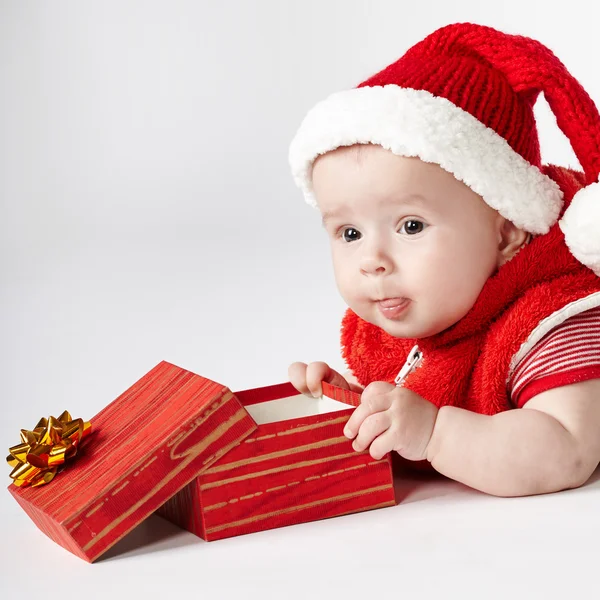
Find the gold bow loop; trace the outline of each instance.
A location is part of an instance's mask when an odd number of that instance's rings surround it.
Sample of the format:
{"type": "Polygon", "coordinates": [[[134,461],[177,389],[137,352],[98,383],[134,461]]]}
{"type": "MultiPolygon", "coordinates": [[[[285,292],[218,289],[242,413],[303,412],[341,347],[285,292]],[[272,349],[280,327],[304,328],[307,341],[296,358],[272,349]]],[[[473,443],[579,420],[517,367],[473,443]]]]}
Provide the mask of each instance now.
{"type": "Polygon", "coordinates": [[[80,418],[74,420],[66,409],[57,419],[52,416],[47,419],[43,417],[32,431],[22,429],[20,433],[22,443],[9,448],[10,455],[6,459],[9,465],[14,467],[10,475],[15,485],[19,487],[30,485],[34,487],[50,483],[59,469],[69,459],[74,457],[83,439],[91,433],[92,427],[90,422],[85,422],[80,418]]]}

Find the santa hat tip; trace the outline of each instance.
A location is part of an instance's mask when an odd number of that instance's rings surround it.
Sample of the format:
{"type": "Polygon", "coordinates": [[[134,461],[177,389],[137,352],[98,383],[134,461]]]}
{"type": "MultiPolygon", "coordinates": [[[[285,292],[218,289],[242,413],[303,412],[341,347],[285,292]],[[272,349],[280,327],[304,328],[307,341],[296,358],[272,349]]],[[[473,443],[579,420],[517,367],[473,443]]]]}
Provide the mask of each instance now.
{"type": "Polygon", "coordinates": [[[600,276],[600,183],[596,182],[583,188],[576,193],[562,218],[558,223],[564,234],[566,243],[574,257],[580,262],[592,270],[596,275],[600,276]]]}

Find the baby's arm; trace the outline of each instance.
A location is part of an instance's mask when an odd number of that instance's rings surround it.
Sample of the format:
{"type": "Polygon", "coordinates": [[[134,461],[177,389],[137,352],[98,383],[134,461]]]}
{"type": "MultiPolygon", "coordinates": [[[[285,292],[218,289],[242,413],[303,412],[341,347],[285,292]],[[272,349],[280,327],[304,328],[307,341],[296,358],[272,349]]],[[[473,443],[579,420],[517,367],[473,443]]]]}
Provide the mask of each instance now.
{"type": "Polygon", "coordinates": [[[580,486],[588,480],[600,461],[600,379],[594,379],[549,390],[530,399],[523,408],[503,412],[493,416],[486,416],[446,405],[439,410],[433,432],[427,448],[427,458],[436,470],[453,479],[485,492],[500,496],[520,496],[552,492],[580,486]]]}

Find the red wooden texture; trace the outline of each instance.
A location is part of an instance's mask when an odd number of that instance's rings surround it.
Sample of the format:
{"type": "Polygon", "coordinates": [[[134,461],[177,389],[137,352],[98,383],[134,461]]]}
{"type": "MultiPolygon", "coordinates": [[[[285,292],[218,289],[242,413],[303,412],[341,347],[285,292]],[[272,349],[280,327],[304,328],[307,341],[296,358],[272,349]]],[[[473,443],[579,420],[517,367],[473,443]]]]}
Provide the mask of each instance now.
{"type": "MultiPolygon", "coordinates": [[[[260,425],[254,433],[208,469],[159,509],[158,513],[208,541],[370,509],[395,505],[390,454],[378,461],[373,460],[367,451],[357,453],[343,433],[343,428],[354,408],[340,411],[260,425]]],[[[295,389],[288,383],[234,393],[245,406],[297,394],[295,389]]],[[[360,402],[360,394],[323,384],[324,392],[328,396],[355,406],[360,402]]]]}
{"type": "Polygon", "coordinates": [[[44,533],[68,550],[90,562],[95,559],[188,483],[256,429],[256,424],[230,390],[222,385],[163,361],[91,419],[93,432],[73,462],[49,484],[37,488],[9,486],[9,491],[44,533]]]}
{"type": "Polygon", "coordinates": [[[361,401],[361,394],[359,393],[334,386],[326,382],[322,382],[322,386],[323,394],[333,399],[355,407],[359,406],[361,401]]]}

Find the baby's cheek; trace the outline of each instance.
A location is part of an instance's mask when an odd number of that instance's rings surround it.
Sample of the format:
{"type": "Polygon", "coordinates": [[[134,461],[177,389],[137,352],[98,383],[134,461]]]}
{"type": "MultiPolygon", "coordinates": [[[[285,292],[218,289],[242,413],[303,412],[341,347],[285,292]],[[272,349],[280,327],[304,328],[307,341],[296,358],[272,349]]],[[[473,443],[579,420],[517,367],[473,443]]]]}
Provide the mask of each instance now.
{"type": "Polygon", "coordinates": [[[459,241],[447,251],[437,265],[440,272],[448,274],[448,283],[454,286],[457,293],[462,288],[466,290],[473,288],[480,290],[484,283],[494,271],[495,256],[491,248],[487,245],[478,244],[466,240],[459,241]]]}
{"type": "Polygon", "coordinates": [[[454,324],[467,314],[476,301],[481,287],[476,281],[476,277],[473,272],[462,265],[449,262],[442,264],[430,265],[427,279],[422,280],[423,284],[416,308],[426,308],[426,317],[432,328],[430,336],[454,324]]]}
{"type": "Polygon", "coordinates": [[[346,282],[336,280],[338,292],[346,305],[361,318],[365,319],[366,303],[365,305],[364,299],[357,295],[357,285],[346,284],[346,282]]]}
{"type": "Polygon", "coordinates": [[[360,289],[358,277],[353,271],[351,265],[339,261],[334,264],[334,276],[338,290],[347,303],[351,300],[355,301],[360,298],[360,289]]]}

